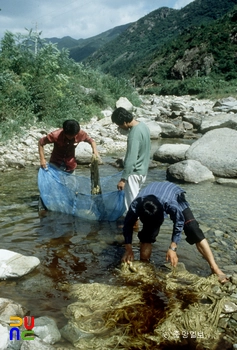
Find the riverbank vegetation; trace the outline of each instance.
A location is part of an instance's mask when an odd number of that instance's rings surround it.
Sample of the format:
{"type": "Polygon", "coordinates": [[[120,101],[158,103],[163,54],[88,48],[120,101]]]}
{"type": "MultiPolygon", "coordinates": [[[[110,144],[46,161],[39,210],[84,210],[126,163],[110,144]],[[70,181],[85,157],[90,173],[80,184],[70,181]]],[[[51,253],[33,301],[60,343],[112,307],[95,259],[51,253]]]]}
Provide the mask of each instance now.
{"type": "Polygon", "coordinates": [[[97,70],[90,69],[70,59],[68,50],[64,49],[60,51],[54,44],[46,43],[41,39],[39,34],[29,31],[27,35],[17,34],[17,35],[7,32],[1,42],[0,61],[0,132],[2,140],[10,138],[15,133],[21,132],[22,128],[41,122],[45,125],[60,127],[65,119],[76,119],[82,124],[90,120],[93,115],[101,116],[101,110],[109,106],[114,107],[116,101],[120,96],[125,96],[135,105],[139,105],[139,97],[135,90],[126,79],[113,77],[108,74],[101,73],[97,70]]]}

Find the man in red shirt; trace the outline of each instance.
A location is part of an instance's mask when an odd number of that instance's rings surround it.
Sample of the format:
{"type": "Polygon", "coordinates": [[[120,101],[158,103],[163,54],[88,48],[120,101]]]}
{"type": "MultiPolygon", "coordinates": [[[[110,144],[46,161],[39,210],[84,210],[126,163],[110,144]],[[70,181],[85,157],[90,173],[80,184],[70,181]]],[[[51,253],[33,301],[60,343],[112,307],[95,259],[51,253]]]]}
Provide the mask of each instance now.
{"type": "Polygon", "coordinates": [[[63,128],[54,131],[48,134],[40,139],[38,145],[39,149],[40,163],[41,167],[45,168],[47,167],[44,152],[44,146],[47,144],[53,143],[54,145],[52,153],[50,159],[50,163],[51,163],[62,170],[71,173],[75,170],[77,164],[75,156],[75,149],[80,142],[86,142],[91,145],[92,151],[95,156],[99,157],[95,141],[84,131],[80,130],[80,126],[78,122],[74,120],[66,120],[63,124],[63,128]]]}

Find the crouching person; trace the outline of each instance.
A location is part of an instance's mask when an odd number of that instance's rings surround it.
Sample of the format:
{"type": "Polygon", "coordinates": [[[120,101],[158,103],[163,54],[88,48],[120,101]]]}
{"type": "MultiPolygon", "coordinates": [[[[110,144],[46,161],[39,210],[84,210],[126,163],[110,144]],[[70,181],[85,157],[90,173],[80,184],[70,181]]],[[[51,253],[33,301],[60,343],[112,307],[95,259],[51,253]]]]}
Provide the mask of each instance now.
{"type": "Polygon", "coordinates": [[[125,240],[125,252],[121,261],[129,263],[134,260],[134,254],[132,248],[132,244],[133,226],[139,217],[143,225],[141,231],[137,234],[140,241],[140,259],[143,261],[149,261],[152,251],[152,243],[154,243],[164,220],[164,215],[168,214],[173,222],[173,230],[170,244],[166,254],[166,260],[171,262],[172,267],[176,267],[178,262],[177,249],[183,229],[186,236],[186,241],[190,244],[195,244],[198,250],[207,261],[213,274],[217,274],[219,282],[224,283],[228,280],[216,263],[209,245],[198,223],[194,217],[188,203],[185,198],[185,191],[178,186],[170,182],[167,181],[163,182],[153,182],[139,192],[138,196],[133,200],[126,215],[123,228],[123,233],[125,240]]]}

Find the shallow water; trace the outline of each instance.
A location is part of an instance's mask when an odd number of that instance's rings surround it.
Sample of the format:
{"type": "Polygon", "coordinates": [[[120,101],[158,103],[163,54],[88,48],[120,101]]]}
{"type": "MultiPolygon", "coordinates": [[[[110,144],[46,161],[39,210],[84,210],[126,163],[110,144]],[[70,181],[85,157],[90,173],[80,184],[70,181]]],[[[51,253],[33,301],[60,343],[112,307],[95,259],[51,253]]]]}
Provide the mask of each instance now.
{"type": "MultiPolygon", "coordinates": [[[[16,280],[0,281],[1,291],[0,296],[10,298],[20,303],[28,309],[32,315],[36,317],[45,315],[53,317],[57,322],[59,328],[66,324],[67,320],[64,316],[65,307],[70,303],[66,292],[62,292],[57,286],[63,283],[89,283],[96,282],[119,286],[121,282],[115,272],[123,252],[121,229],[117,222],[92,222],[59,213],[48,212],[39,216],[38,207],[37,168],[33,168],[24,169],[1,174],[0,181],[0,226],[1,248],[11,250],[26,255],[33,255],[38,257],[42,263],[37,269],[28,275],[16,280]]],[[[206,182],[198,184],[184,184],[180,185],[187,191],[187,199],[190,204],[194,214],[204,230],[209,230],[207,237],[211,244],[214,240],[212,232],[220,230],[225,232],[225,237],[220,238],[220,244],[217,249],[213,244],[213,252],[220,267],[236,263],[236,252],[234,246],[237,218],[236,210],[237,198],[237,188],[221,186],[215,183],[206,182]]],[[[183,239],[179,249],[179,260],[184,263],[188,271],[205,277],[210,273],[208,265],[192,245],[191,248],[183,239]]],[[[172,229],[172,223],[167,219],[163,226],[159,237],[153,248],[152,263],[158,268],[166,263],[165,256],[170,240],[172,229]]],[[[149,170],[147,182],[165,180],[166,165],[161,164],[156,168],[149,170]]],[[[118,170],[108,164],[113,160],[109,157],[104,157],[105,164],[100,166],[100,176],[112,174],[118,170]]],[[[135,236],[134,243],[135,259],[139,258],[138,242],[135,236]]],[[[89,175],[89,168],[79,170],[85,175],[89,175]]]]}

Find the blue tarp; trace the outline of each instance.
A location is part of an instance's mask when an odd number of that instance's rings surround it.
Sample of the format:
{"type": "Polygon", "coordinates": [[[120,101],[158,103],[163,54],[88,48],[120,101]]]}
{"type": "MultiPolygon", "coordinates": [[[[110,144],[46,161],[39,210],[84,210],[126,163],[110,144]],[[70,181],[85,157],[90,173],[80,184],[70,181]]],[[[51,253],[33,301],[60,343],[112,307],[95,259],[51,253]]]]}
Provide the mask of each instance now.
{"type": "Polygon", "coordinates": [[[91,181],[89,177],[71,174],[65,172],[48,165],[47,169],[40,168],[38,174],[38,187],[40,192],[40,196],[47,210],[60,212],[91,220],[115,221],[122,216],[125,210],[124,197],[124,191],[114,191],[117,183],[121,177],[121,173],[100,178],[100,183],[102,194],[91,195],[91,181]]]}

